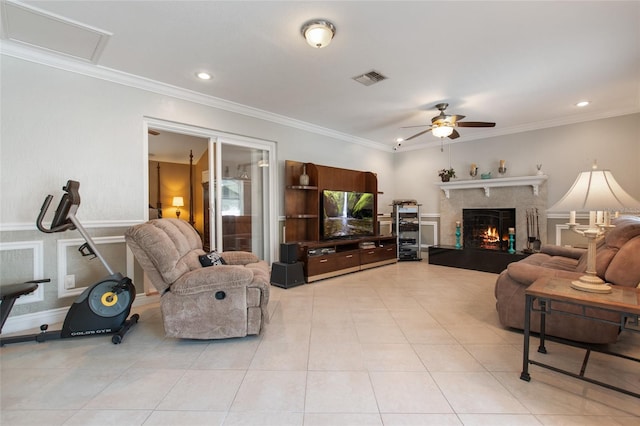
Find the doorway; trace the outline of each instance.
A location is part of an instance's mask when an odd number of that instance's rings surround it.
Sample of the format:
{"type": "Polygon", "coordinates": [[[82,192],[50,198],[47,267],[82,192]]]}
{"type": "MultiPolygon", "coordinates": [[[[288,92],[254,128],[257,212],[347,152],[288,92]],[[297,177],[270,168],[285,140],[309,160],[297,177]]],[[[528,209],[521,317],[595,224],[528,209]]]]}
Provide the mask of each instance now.
{"type": "Polygon", "coordinates": [[[180,219],[189,221],[202,236],[204,250],[231,251],[250,251],[270,263],[275,257],[277,237],[277,212],[275,142],[250,138],[192,126],[153,119],[145,119],[145,146],[146,158],[144,175],[147,181],[145,196],[146,219],[158,216],[175,218],[180,211],[180,219]],[[174,157],[166,157],[171,151],[174,157]]]}

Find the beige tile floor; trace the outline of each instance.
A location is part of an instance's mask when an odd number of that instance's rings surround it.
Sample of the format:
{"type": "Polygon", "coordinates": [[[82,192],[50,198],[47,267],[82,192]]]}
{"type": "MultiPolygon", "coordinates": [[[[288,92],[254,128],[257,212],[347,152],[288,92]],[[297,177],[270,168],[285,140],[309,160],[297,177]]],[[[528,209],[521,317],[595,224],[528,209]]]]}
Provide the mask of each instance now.
{"type": "MultiPolygon", "coordinates": [[[[522,334],[504,329],[498,324],[493,291],[496,274],[433,266],[424,261],[400,263],[288,289],[273,287],[269,308],[271,320],[261,336],[221,341],[189,341],[164,338],[158,304],[136,307],[142,319],[120,345],[113,345],[107,336],[10,345],[0,349],[1,425],[302,425],[306,426],[333,425],[640,425],[640,400],[532,365],[530,383],[519,379],[522,363],[522,334]]],[[[640,392],[640,367],[632,362],[593,354],[590,372],[640,392]]],[[[579,369],[581,354],[575,349],[549,343],[546,357],[563,366],[579,369]]],[[[640,335],[624,331],[617,348],[640,357],[640,335]]]]}

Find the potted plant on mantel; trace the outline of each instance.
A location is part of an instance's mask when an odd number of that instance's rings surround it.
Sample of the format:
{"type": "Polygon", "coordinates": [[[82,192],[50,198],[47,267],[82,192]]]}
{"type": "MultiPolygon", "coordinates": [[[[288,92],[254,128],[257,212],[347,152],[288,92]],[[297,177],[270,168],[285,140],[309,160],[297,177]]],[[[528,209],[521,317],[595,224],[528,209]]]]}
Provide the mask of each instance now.
{"type": "Polygon", "coordinates": [[[455,171],[452,167],[448,169],[442,169],[438,171],[438,174],[443,182],[449,182],[451,178],[456,178],[455,171]]]}

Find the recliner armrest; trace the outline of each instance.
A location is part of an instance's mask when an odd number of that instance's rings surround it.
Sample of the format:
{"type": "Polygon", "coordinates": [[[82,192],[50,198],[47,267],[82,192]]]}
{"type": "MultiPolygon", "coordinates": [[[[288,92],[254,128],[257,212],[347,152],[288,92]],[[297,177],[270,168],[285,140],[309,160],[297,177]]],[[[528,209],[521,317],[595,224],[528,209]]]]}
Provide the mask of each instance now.
{"type": "Polygon", "coordinates": [[[546,244],[541,247],[541,252],[548,254],[552,256],[561,256],[576,259],[580,259],[580,257],[586,253],[586,249],[579,248],[567,247],[555,245],[546,244]]]}
{"type": "Polygon", "coordinates": [[[259,262],[259,258],[254,254],[250,252],[242,251],[229,251],[225,252],[221,252],[220,255],[228,265],[246,265],[251,263],[255,263],[259,262]]]}
{"type": "Polygon", "coordinates": [[[196,293],[215,291],[248,286],[253,280],[253,272],[247,268],[231,265],[217,265],[215,266],[198,269],[186,273],[177,280],[170,286],[169,291],[177,295],[198,294],[196,293]]]}
{"type": "Polygon", "coordinates": [[[568,279],[576,279],[583,275],[582,273],[573,272],[542,267],[535,265],[531,265],[521,261],[522,262],[514,262],[508,265],[507,269],[507,273],[511,279],[526,286],[530,285],[538,279],[545,277],[550,277],[568,279]]]}

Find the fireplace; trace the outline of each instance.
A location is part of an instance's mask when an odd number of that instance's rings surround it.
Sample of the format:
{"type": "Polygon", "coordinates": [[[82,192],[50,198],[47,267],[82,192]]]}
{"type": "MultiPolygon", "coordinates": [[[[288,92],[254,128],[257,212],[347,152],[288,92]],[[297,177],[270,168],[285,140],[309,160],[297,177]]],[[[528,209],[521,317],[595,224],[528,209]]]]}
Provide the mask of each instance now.
{"type": "MultiPolygon", "coordinates": [[[[483,249],[506,252],[509,248],[509,236],[508,232],[509,228],[515,228],[516,218],[516,213],[515,208],[480,208],[476,209],[463,209],[463,247],[466,249],[483,249]]],[[[516,249],[514,241],[514,249],[516,249]]]]}

